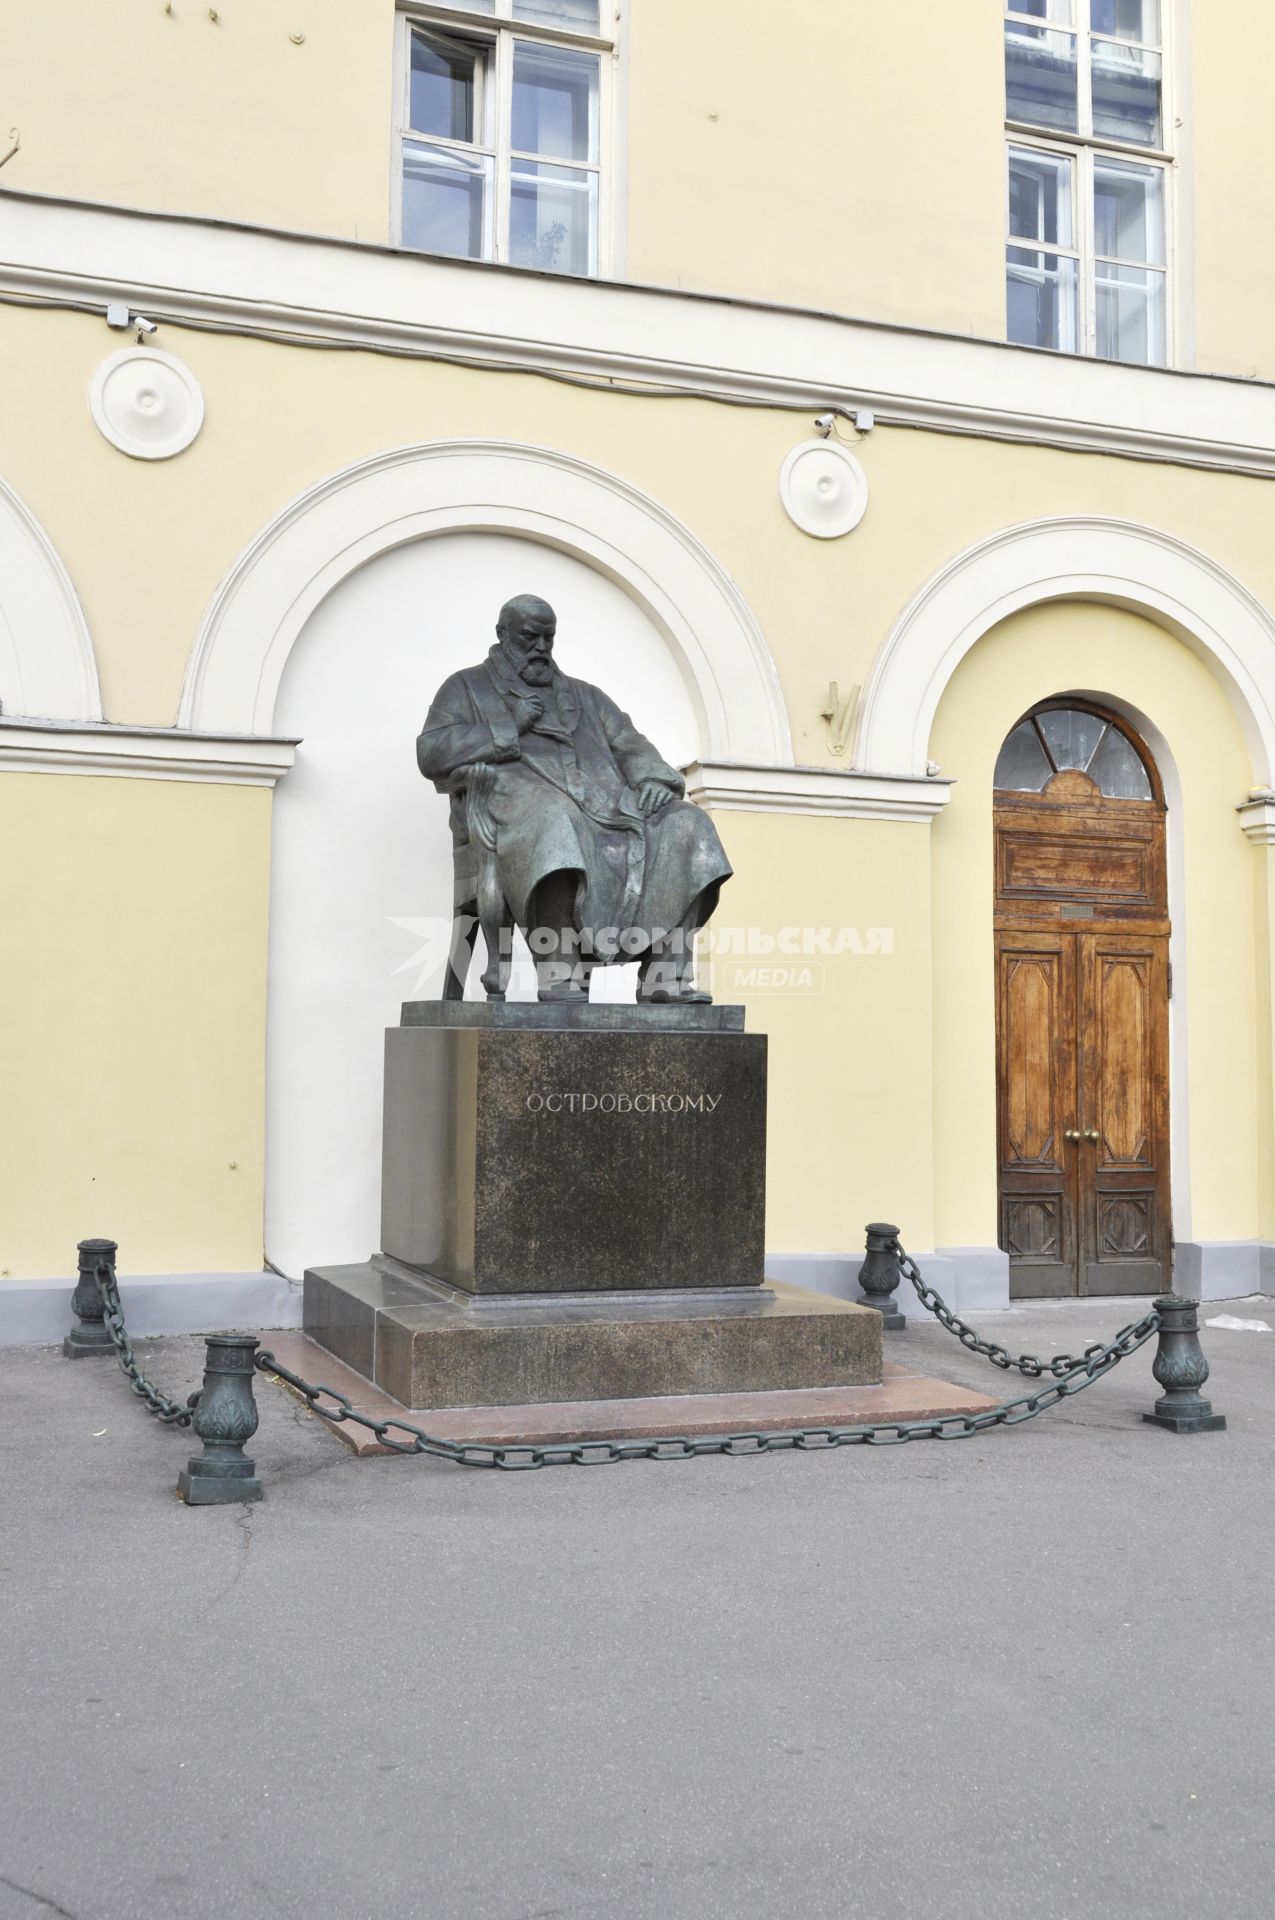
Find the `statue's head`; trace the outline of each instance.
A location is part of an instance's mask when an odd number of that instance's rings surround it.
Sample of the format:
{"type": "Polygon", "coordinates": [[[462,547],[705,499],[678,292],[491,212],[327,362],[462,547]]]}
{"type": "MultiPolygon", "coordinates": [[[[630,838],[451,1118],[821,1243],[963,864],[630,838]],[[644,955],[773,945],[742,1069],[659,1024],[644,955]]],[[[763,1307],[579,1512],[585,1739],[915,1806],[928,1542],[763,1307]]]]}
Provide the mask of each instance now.
{"type": "Polygon", "coordinates": [[[496,628],[498,638],[506,654],[521,677],[531,685],[546,685],[552,680],[554,671],[552,651],[556,629],[556,616],[552,607],[544,600],[534,595],[526,594],[509,599],[501,609],[496,628]]]}

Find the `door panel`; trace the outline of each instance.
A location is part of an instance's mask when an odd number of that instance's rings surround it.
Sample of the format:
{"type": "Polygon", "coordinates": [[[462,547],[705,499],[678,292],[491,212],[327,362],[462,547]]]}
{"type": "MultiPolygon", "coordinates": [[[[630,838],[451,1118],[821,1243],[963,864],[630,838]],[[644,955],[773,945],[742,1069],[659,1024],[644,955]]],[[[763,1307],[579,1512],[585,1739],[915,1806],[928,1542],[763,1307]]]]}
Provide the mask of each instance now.
{"type": "Polygon", "coordinates": [[[1014,1293],[1048,1296],[1074,1291],[1078,1252],[1076,1153],[1065,1133],[1073,1128],[1076,1102],[1076,936],[1072,934],[1002,933],[997,942],[999,1039],[998,1140],[1002,1247],[1011,1255],[1014,1293]]]}
{"type": "Polygon", "coordinates": [[[1102,1294],[1156,1292],[1168,1283],[1169,1225],[1167,987],[1167,938],[1121,934],[1078,934],[1079,1050],[1082,1128],[1098,1137],[1082,1140],[1080,1162],[1080,1232],[1086,1292],[1102,1294]]]}
{"type": "Polygon", "coordinates": [[[997,796],[995,815],[995,866],[998,920],[1009,917],[1046,924],[1055,922],[1063,909],[1069,918],[1081,906],[1099,923],[1132,921],[1143,927],[1166,919],[1167,895],[1163,813],[1154,804],[1103,800],[1083,776],[1065,773],[1051,782],[1048,798],[997,796]]]}
{"type": "Polygon", "coordinates": [[[1061,767],[1038,791],[997,790],[994,817],[996,911],[1000,1245],[1009,1253],[1012,1297],[1153,1292],[1171,1286],[1172,1243],[1169,1184],[1167,898],[1164,810],[1155,780],[1151,800],[1108,796],[1085,772],[1061,767]]]}
{"type": "Polygon", "coordinates": [[[1048,900],[1062,896],[1072,901],[1083,899],[1140,903],[1151,895],[1148,848],[1132,840],[1108,841],[1092,835],[1046,836],[1005,831],[1000,838],[1000,890],[1003,897],[1048,900]]]}

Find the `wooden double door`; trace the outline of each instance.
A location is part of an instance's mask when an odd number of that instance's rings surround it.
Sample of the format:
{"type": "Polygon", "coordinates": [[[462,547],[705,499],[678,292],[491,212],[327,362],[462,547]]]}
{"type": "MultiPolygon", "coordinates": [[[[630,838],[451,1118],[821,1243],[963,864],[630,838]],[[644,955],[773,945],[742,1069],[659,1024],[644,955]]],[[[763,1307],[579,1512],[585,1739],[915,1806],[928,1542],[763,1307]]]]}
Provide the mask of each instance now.
{"type": "Polygon", "coordinates": [[[999,1199],[1001,1247],[1009,1254],[1012,1297],[1153,1293],[1171,1286],[1172,1246],[1169,1175],[1168,1010],[1170,992],[1162,800],[1105,796],[1075,768],[1063,768],[1036,794],[998,790],[995,805],[999,1199]]]}

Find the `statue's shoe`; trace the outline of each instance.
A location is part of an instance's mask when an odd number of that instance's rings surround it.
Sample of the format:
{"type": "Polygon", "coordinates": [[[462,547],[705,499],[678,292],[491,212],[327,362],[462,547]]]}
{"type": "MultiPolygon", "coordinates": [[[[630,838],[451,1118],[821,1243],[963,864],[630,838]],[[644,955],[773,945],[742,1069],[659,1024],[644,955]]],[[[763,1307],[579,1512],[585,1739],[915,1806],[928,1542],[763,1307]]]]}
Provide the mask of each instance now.
{"type": "Polygon", "coordinates": [[[577,984],[568,982],[551,985],[537,990],[539,1002],[582,1004],[588,1004],[589,996],[586,988],[577,984]]]}
{"type": "Polygon", "coordinates": [[[693,987],[658,987],[647,993],[639,994],[639,1004],[712,1004],[711,994],[693,987]]]}

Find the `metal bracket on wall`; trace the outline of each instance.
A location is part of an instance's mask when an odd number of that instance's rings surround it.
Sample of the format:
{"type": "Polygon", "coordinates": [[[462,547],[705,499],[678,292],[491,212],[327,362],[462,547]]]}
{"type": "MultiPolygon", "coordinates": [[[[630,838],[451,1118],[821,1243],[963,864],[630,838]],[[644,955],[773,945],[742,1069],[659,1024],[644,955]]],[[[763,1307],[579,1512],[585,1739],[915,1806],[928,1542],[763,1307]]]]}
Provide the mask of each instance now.
{"type": "Polygon", "coordinates": [[[856,717],[861,689],[858,684],[853,686],[844,701],[840,700],[838,682],[830,682],[826,704],[821,709],[821,716],[828,725],[829,749],[835,755],[843,755],[847,747],[850,731],[856,717]]]}

